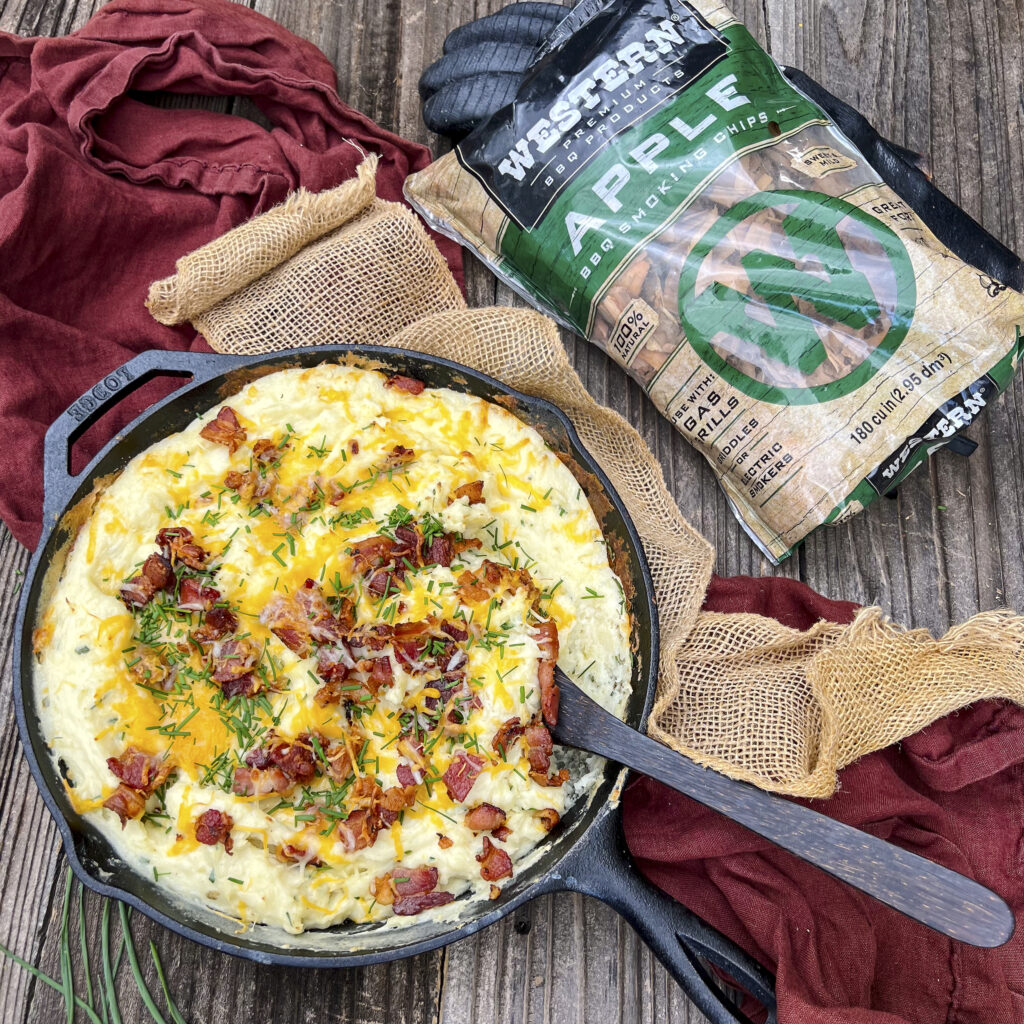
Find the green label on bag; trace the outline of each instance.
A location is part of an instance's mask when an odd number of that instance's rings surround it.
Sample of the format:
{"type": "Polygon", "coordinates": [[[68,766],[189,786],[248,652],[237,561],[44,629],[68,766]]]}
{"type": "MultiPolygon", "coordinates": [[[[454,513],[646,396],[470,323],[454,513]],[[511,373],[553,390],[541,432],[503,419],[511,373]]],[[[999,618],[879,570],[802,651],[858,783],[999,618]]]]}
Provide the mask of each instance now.
{"type": "MultiPolygon", "coordinates": [[[[778,69],[741,25],[733,24],[720,31],[727,51],[693,81],[674,78],[670,63],[663,72],[650,71],[629,81],[628,94],[596,109],[586,130],[598,140],[607,126],[633,117],[632,126],[610,138],[577,172],[572,169],[572,154],[548,158],[549,175],[536,173],[520,186],[541,197],[548,188],[552,197],[546,204],[535,201],[547,211],[531,229],[509,219],[500,241],[503,270],[585,334],[596,303],[636,251],[678,217],[724,168],[747,152],[771,145],[812,123],[828,123],[820,109],[788,86],[778,69]]],[[[460,151],[460,162],[476,174],[471,153],[460,151]]],[[[504,206],[509,196],[500,197],[492,186],[491,195],[504,206]]]]}
{"type": "Polygon", "coordinates": [[[760,192],[725,212],[691,250],[679,283],[679,313],[688,340],[706,363],[746,395],[781,404],[804,404],[837,398],[859,388],[886,362],[907,334],[916,304],[915,274],[906,248],[892,229],[844,200],[811,191],[760,192]],[[742,243],[760,230],[771,233],[772,251],[742,243]],[[835,338],[831,351],[825,343],[835,338]]]}

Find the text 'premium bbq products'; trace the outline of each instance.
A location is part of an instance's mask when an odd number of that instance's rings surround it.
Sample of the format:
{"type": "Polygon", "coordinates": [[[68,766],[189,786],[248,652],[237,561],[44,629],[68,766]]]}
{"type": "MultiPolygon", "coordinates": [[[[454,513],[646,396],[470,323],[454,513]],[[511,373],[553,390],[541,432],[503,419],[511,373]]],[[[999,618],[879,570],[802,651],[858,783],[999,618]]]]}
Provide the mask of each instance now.
{"type": "Polygon", "coordinates": [[[640,381],[661,410],[708,459],[746,529],[770,559],[781,560],[815,527],[850,516],[896,485],[932,451],[954,438],[1008,383],[1019,357],[1024,298],[947,250],[818,106],[790,84],[728,9],[711,1],[633,0],[579,7],[557,30],[523,81],[515,102],[471,134],[452,153],[406,181],[407,196],[432,225],[468,243],[509,284],[563,323],[598,344],[640,381]]]}

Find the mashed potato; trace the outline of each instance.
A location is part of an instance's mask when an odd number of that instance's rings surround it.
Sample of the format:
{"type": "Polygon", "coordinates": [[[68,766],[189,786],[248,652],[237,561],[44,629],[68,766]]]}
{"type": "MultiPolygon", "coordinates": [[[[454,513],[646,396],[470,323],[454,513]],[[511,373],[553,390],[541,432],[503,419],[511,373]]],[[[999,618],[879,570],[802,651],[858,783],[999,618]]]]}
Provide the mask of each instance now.
{"type": "Polygon", "coordinates": [[[577,481],[534,430],[500,407],[467,395],[369,371],[324,365],[268,375],[135,459],[102,494],[76,540],[36,636],[38,706],[52,753],[63,765],[71,800],[107,835],[120,856],[184,898],[246,922],[276,925],[293,933],[338,923],[437,913],[457,896],[496,898],[519,864],[590,782],[594,761],[569,774],[545,727],[557,702],[550,675],[555,661],[604,706],[621,715],[631,678],[628,611],[595,517],[577,481]]]}

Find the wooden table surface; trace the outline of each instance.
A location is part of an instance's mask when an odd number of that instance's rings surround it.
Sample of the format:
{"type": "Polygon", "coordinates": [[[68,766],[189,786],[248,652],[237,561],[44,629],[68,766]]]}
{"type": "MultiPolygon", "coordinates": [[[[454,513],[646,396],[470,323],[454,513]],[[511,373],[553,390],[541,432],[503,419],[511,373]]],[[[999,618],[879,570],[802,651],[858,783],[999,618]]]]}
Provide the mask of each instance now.
{"type": "MultiPolygon", "coordinates": [[[[616,913],[588,898],[560,893],[537,901],[483,933],[439,951],[384,966],[341,972],[267,969],[202,949],[135,914],[132,927],[140,950],[156,939],[178,1006],[191,1024],[233,1021],[285,1024],[517,1021],[698,1022],[705,1020],[616,913]]],[[[707,465],[657,413],[642,391],[599,351],[566,334],[567,351],[596,399],[618,409],[639,429],[663,464],[668,485],[687,517],[716,545],[718,573],[793,576],[832,596],[877,604],[899,621],[940,631],[982,609],[1024,607],[1024,460],[1022,453],[1024,383],[1020,379],[968,432],[980,445],[970,460],[941,453],[900,488],[898,500],[878,502],[854,522],[812,537],[798,554],[776,569],[765,562],[736,523],[707,465]]],[[[777,59],[804,69],[835,94],[860,108],[884,135],[928,156],[936,183],[1005,244],[1024,252],[1024,0],[741,0],[732,6],[777,59]]],[[[501,0],[251,0],[249,4],[319,46],[337,66],[341,98],[402,135],[437,145],[420,122],[416,84],[421,69],[439,55],[445,33],[463,22],[504,6],[501,0]]],[[[0,527],[0,931],[0,941],[52,974],[58,972],[60,916],[66,865],[54,827],[31,781],[16,734],[11,698],[11,640],[16,592],[29,555],[0,527]]],[[[27,35],[56,35],[76,30],[101,4],[90,0],[0,0],[0,30],[27,35]]],[[[62,998],[7,961],[0,961],[0,1021],[11,1024],[63,1020],[62,998]]],[[[513,302],[513,296],[475,263],[466,272],[473,305],[513,302]]],[[[127,970],[117,979],[126,1024],[149,1019],[127,970]]],[[[90,896],[86,906],[91,937],[97,938],[100,900],[90,896]]]]}

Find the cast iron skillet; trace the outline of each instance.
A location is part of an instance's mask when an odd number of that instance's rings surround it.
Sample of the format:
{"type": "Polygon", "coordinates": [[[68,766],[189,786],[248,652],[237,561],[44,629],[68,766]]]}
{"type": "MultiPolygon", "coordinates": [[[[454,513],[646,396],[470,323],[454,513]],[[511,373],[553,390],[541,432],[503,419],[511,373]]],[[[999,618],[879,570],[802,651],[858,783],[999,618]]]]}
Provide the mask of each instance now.
{"type": "Polygon", "coordinates": [[[475,933],[538,895],[564,889],[595,896],[622,913],[713,1024],[745,1021],[710,979],[705,962],[721,967],[769,1009],[769,1021],[775,1021],[773,984],[769,975],[739,948],[643,879],[632,866],[622,837],[620,797],[627,770],[610,762],[591,800],[580,799],[542,846],[538,858],[520,870],[497,902],[467,902],[458,920],[450,923],[421,921],[393,931],[376,925],[344,925],[295,937],[263,926],[238,935],[217,914],[180,903],[153,881],[128,868],[94,827],[73,810],[43,737],[33,695],[32,634],[38,614],[61,571],[77,526],[88,511],[90,493],[153,443],[180,429],[252,380],[279,369],[335,361],[404,374],[497,402],[537,429],[574,473],[598,516],[630,604],[633,621],[634,672],[626,722],[642,730],[655,694],[659,629],[651,579],[639,537],[620,499],[561,411],[545,401],[519,393],[467,367],[411,351],[379,347],[338,345],[253,357],[153,351],[143,353],[104,378],[57,419],[46,435],[43,534],[25,579],[17,617],[14,655],[15,703],[19,731],[33,777],[59,828],[70,865],[84,884],[100,893],[126,902],[172,930],[208,947],[261,963],[306,967],[351,967],[387,961],[433,949],[475,933]],[[159,374],[192,378],[188,383],[152,407],[120,433],[77,476],[69,474],[69,446],[100,414],[147,380],[159,374]]]}

